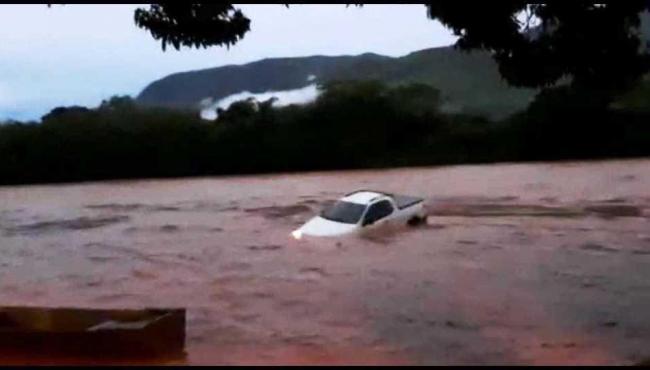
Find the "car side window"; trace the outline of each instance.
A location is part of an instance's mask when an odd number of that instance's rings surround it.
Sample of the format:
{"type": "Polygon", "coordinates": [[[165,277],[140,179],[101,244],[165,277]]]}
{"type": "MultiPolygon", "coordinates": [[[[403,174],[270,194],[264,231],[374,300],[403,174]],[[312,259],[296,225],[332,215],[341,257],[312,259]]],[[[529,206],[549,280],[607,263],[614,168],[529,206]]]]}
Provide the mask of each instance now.
{"type": "Polygon", "coordinates": [[[389,201],[384,200],[374,204],[370,206],[364,218],[364,225],[370,224],[375,222],[389,215],[393,212],[393,207],[389,201]]]}

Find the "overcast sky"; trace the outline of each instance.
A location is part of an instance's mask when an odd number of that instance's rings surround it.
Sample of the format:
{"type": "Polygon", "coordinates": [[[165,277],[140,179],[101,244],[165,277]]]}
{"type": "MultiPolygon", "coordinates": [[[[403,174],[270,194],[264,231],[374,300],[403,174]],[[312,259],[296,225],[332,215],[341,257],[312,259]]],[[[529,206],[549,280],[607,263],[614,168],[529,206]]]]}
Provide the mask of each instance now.
{"type": "Polygon", "coordinates": [[[137,5],[71,5],[66,6],[24,5],[0,5],[0,119],[37,119],[54,107],[64,105],[96,106],[103,99],[115,94],[136,96],[148,83],[172,73],[231,64],[240,64],[271,57],[322,55],[354,55],[369,52],[393,56],[400,56],[419,49],[452,44],[455,40],[451,33],[437,22],[427,19],[424,5],[367,5],[362,8],[342,5],[293,5],[288,9],[280,5],[241,5],[242,10],[251,20],[251,29],[242,41],[229,49],[216,47],[205,50],[182,49],[178,51],[172,49],[162,52],[160,44],[145,31],[136,27],[133,20],[133,12],[137,5]]]}

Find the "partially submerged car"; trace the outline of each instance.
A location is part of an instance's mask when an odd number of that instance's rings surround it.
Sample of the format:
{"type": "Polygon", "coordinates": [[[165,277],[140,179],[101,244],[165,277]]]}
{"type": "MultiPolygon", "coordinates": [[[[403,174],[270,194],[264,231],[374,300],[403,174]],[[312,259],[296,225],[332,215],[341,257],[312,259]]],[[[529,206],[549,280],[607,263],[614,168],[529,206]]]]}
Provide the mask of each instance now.
{"type": "Polygon", "coordinates": [[[345,235],[394,224],[404,224],[418,222],[426,218],[423,198],[385,193],[376,191],[360,190],[346,195],[331,206],[323,210],[320,215],[313,218],[301,227],[291,233],[295,239],[300,239],[305,236],[315,236],[319,237],[332,236],[341,236],[345,235]]]}

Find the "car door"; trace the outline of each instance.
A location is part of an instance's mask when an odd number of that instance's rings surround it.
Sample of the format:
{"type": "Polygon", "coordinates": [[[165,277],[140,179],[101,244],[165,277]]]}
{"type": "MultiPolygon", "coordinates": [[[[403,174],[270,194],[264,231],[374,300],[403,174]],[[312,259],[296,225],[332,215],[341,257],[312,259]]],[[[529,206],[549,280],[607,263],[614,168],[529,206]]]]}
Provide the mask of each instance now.
{"type": "Polygon", "coordinates": [[[378,226],[388,221],[389,217],[394,211],[392,204],[387,200],[383,200],[370,205],[365,215],[362,223],[362,227],[366,228],[378,226]]]}

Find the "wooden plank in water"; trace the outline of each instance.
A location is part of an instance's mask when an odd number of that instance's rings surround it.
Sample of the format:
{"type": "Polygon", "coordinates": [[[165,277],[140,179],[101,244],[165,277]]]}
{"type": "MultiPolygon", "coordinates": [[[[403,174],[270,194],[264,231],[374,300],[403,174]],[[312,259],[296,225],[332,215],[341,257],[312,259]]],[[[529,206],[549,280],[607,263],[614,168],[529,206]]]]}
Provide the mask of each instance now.
{"type": "Polygon", "coordinates": [[[156,358],[183,358],[185,354],[185,328],[186,320],[185,309],[91,309],[69,308],[15,307],[0,307],[0,353],[4,357],[39,356],[54,358],[61,356],[88,359],[99,358],[107,360],[125,358],[133,359],[156,358]]]}

